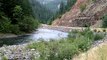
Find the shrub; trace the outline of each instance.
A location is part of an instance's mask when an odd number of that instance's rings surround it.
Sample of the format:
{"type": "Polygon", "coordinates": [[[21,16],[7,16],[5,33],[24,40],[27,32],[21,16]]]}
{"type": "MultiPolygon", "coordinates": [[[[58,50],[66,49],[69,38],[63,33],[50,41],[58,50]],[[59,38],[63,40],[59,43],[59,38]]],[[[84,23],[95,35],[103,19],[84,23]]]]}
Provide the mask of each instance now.
{"type": "Polygon", "coordinates": [[[75,45],[78,47],[79,51],[83,51],[81,52],[86,51],[91,47],[92,41],[92,40],[86,37],[80,37],[76,39],[75,39],[73,43],[75,45]]]}
{"type": "Polygon", "coordinates": [[[3,16],[1,16],[0,21],[0,32],[6,33],[10,33],[12,31],[10,29],[11,25],[11,21],[9,21],[9,19],[3,16]]]}
{"type": "Polygon", "coordinates": [[[2,56],[2,60],[7,60],[9,59],[5,56],[2,56]]]}
{"type": "Polygon", "coordinates": [[[94,2],[96,2],[96,0],[91,0],[94,2]]]}
{"type": "Polygon", "coordinates": [[[20,33],[19,26],[18,25],[14,25],[10,23],[12,22],[9,20],[10,19],[3,16],[2,17],[0,20],[0,32],[6,33],[10,33],[19,34],[20,33]]]}
{"type": "Polygon", "coordinates": [[[20,25],[11,25],[10,30],[11,28],[11,33],[17,34],[21,34],[21,32],[19,26],[20,25]]]}
{"type": "Polygon", "coordinates": [[[23,20],[23,14],[22,10],[24,9],[20,8],[22,7],[17,5],[14,7],[13,14],[13,18],[15,19],[11,22],[14,24],[17,24],[19,22],[17,21],[23,20]]]}
{"type": "Polygon", "coordinates": [[[71,32],[69,32],[68,37],[69,38],[74,38],[74,40],[77,36],[79,32],[80,31],[75,30],[71,32]]]}
{"type": "Polygon", "coordinates": [[[97,33],[94,35],[94,40],[100,40],[104,38],[105,36],[105,34],[97,33]]]}
{"type": "Polygon", "coordinates": [[[80,11],[83,12],[86,8],[86,4],[81,4],[80,7],[80,11]]]}
{"type": "Polygon", "coordinates": [[[69,44],[71,43],[63,43],[65,44],[61,44],[61,45],[58,52],[58,59],[61,60],[67,60],[65,59],[70,60],[72,59],[74,55],[78,54],[78,47],[77,46],[72,44],[73,43],[69,44]]]}
{"type": "Polygon", "coordinates": [[[66,41],[67,40],[63,40],[61,41],[56,41],[44,42],[46,41],[38,42],[37,44],[37,42],[27,46],[29,47],[27,48],[33,48],[40,52],[40,60],[56,60],[54,59],[58,60],[69,59],[70,60],[74,55],[78,53],[78,48],[74,45],[73,44],[66,41]]]}
{"type": "Polygon", "coordinates": [[[94,33],[91,31],[87,31],[84,36],[89,39],[93,40],[94,38],[94,33]]]}
{"type": "Polygon", "coordinates": [[[105,28],[107,27],[107,14],[103,16],[102,20],[103,22],[102,27],[105,28]]]}
{"type": "Polygon", "coordinates": [[[87,51],[91,46],[93,41],[94,41],[95,37],[96,37],[94,33],[88,28],[88,29],[83,30],[83,32],[77,31],[70,32],[69,37],[66,39],[57,40],[47,41],[42,41],[44,40],[37,42],[33,43],[28,45],[27,48],[34,49],[36,49],[36,52],[37,50],[40,54],[39,60],[71,60],[73,57],[74,56],[80,53],[81,52],[87,51]],[[75,39],[72,35],[72,33],[73,33],[77,34],[75,36],[75,39]]]}
{"type": "Polygon", "coordinates": [[[24,16],[24,19],[19,22],[18,24],[20,28],[21,31],[27,32],[31,32],[37,28],[39,24],[38,21],[33,18],[34,17],[28,16],[24,16]]]}

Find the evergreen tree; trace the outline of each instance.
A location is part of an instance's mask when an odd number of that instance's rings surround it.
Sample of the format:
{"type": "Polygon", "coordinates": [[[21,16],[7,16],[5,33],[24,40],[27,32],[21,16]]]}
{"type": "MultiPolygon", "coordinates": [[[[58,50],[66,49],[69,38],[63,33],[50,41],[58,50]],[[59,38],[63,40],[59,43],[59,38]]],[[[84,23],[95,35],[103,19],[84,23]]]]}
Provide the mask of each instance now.
{"type": "Polygon", "coordinates": [[[32,12],[32,9],[31,8],[28,0],[0,0],[0,32],[13,33],[18,34],[20,32],[30,32],[36,29],[38,25],[38,21],[34,19],[32,12]],[[22,30],[22,26],[25,27],[29,27],[27,28],[23,28],[22,30]],[[22,23],[23,25],[21,25],[22,23]]]}
{"type": "Polygon", "coordinates": [[[69,11],[76,2],[78,0],[67,0],[66,10],[69,11]]]}
{"type": "Polygon", "coordinates": [[[67,0],[67,4],[65,5],[62,1],[60,4],[60,8],[58,12],[55,13],[57,14],[53,15],[53,16],[49,22],[51,21],[51,22],[57,18],[61,18],[61,15],[65,13],[67,11],[69,11],[76,2],[78,0],[67,0]]]}
{"type": "Polygon", "coordinates": [[[37,1],[35,0],[30,0],[30,3],[32,7],[33,13],[33,14],[35,17],[35,18],[39,20],[39,22],[43,23],[47,23],[50,18],[52,17],[53,13],[48,9],[37,1]]]}
{"type": "Polygon", "coordinates": [[[59,14],[63,14],[65,11],[65,7],[64,2],[61,2],[60,5],[59,14]]]}

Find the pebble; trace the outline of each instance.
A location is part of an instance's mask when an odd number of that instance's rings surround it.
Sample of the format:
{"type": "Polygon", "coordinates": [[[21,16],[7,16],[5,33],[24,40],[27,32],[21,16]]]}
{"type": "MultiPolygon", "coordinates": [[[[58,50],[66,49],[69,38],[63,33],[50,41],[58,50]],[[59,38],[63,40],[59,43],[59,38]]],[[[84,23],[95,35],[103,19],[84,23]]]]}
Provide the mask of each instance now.
{"type": "Polygon", "coordinates": [[[39,55],[39,53],[34,50],[36,49],[26,49],[27,44],[22,44],[24,45],[18,45],[8,46],[4,46],[0,48],[0,54],[1,52],[0,56],[0,60],[3,60],[1,59],[4,55],[8,60],[32,60],[32,56],[34,55],[38,57],[39,55]]]}

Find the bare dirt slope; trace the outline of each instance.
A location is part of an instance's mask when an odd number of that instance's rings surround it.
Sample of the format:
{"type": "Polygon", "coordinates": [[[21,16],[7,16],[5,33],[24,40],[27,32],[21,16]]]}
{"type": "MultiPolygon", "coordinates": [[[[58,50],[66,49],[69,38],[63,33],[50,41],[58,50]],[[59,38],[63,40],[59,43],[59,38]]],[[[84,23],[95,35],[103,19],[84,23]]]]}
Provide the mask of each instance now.
{"type": "Polygon", "coordinates": [[[52,25],[57,26],[64,26],[77,27],[77,26],[80,27],[88,25],[92,25],[91,26],[97,23],[97,21],[101,20],[101,18],[106,12],[107,14],[107,0],[95,0],[97,1],[91,0],[77,0],[77,1],[73,7],[72,7],[70,11],[66,12],[64,15],[63,14],[61,18],[57,18],[53,23],[52,25]],[[82,5],[86,5],[85,9],[82,11],[81,12],[81,7],[82,5]]]}

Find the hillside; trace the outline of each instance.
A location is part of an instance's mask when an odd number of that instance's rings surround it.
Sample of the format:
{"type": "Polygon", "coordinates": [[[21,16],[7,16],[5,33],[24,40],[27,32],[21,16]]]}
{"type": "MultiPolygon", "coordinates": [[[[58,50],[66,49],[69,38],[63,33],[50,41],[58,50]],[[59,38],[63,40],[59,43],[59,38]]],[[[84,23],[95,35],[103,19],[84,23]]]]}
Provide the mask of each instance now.
{"type": "Polygon", "coordinates": [[[45,6],[45,7],[53,12],[59,11],[58,10],[59,7],[57,6],[59,6],[61,2],[65,2],[63,3],[66,4],[67,0],[38,0],[36,1],[41,2],[39,3],[45,6]],[[53,10],[53,8],[54,8],[54,9],[53,10]]]}
{"type": "Polygon", "coordinates": [[[48,20],[52,17],[53,13],[43,5],[42,5],[36,0],[29,0],[32,7],[34,17],[39,20],[39,22],[43,23],[47,23],[48,20]]]}
{"type": "Polygon", "coordinates": [[[95,24],[102,19],[100,18],[107,12],[106,8],[107,10],[107,1],[105,0],[94,0],[96,1],[92,0],[77,0],[77,1],[73,7],[72,7],[70,11],[66,12],[64,15],[63,14],[61,18],[58,18],[54,21],[52,25],[59,26],[65,26],[78,27],[76,26],[80,27],[83,27],[89,25],[87,26],[91,26],[95,24]]]}

